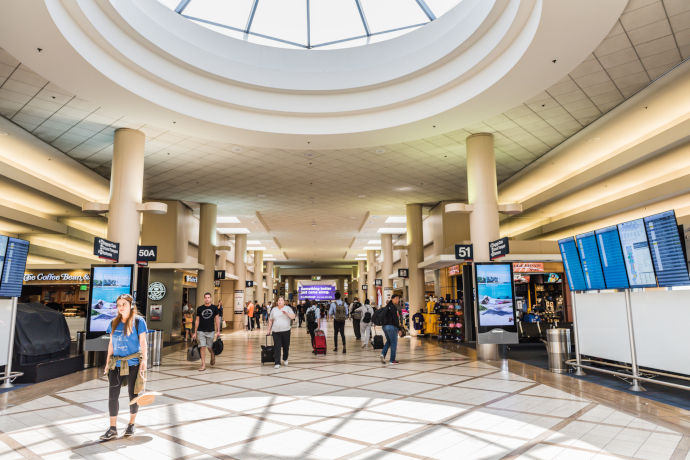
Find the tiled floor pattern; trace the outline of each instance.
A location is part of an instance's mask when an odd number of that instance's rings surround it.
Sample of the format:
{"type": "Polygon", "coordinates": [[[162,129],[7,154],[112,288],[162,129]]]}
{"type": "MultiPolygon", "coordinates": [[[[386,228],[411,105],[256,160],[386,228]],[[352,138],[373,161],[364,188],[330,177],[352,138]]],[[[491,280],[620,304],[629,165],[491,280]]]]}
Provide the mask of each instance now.
{"type": "MultiPolygon", "coordinates": [[[[164,357],[162,366],[149,373],[148,388],[162,392],[153,405],[141,409],[137,419],[138,436],[101,443],[97,440],[107,427],[107,382],[101,378],[0,411],[0,460],[30,458],[115,460],[138,459],[154,460],[183,459],[373,459],[396,460],[422,459],[515,460],[608,460],[612,459],[689,460],[690,441],[681,434],[500,369],[437,347],[434,343],[408,338],[400,341],[397,366],[382,365],[375,350],[361,349],[351,334],[347,354],[329,352],[325,357],[313,357],[305,329],[293,329],[289,365],[277,370],[259,363],[261,332],[225,334],[225,351],[213,367],[198,373],[199,363],[187,363],[182,351],[164,357]]],[[[121,400],[120,435],[129,414],[125,397],[121,400]]]]}

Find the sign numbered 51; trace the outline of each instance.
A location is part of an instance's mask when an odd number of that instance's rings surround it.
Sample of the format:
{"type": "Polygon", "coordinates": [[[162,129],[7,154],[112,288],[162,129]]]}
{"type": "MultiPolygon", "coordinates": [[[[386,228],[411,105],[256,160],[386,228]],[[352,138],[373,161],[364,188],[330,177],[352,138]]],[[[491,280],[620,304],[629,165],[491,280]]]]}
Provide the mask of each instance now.
{"type": "Polygon", "coordinates": [[[458,260],[473,261],[473,244],[456,244],[455,247],[455,258],[458,260]]]}

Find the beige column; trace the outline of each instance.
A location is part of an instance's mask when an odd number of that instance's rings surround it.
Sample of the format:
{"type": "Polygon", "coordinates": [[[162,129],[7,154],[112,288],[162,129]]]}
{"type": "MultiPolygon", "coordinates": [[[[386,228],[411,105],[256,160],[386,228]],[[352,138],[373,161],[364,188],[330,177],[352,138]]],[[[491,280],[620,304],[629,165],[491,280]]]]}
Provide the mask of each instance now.
{"type": "Polygon", "coordinates": [[[263,251],[258,251],[254,250],[254,300],[256,300],[260,303],[264,303],[263,280],[263,251]]]}
{"type": "Polygon", "coordinates": [[[384,305],[388,302],[392,296],[393,290],[393,280],[389,278],[393,273],[393,253],[392,234],[381,234],[382,256],[382,282],[384,298],[384,305]]]}
{"type": "Polygon", "coordinates": [[[377,305],[378,303],[376,292],[375,280],[376,276],[376,270],[375,266],[376,260],[376,250],[367,250],[367,285],[368,287],[367,292],[367,296],[370,300],[372,306],[377,305]]]}
{"type": "Polygon", "coordinates": [[[364,304],[365,299],[368,298],[368,293],[364,291],[363,287],[366,283],[366,269],[364,260],[358,260],[358,296],[361,303],[364,304]]]}
{"type": "Polygon", "coordinates": [[[468,194],[468,203],[474,207],[470,215],[470,230],[474,253],[474,259],[477,263],[490,261],[489,250],[489,242],[500,239],[497,188],[496,167],[493,135],[489,133],[480,133],[469,136],[466,141],[467,159],[468,194]]]}
{"type": "Polygon", "coordinates": [[[273,276],[274,269],[274,265],[273,261],[266,261],[266,271],[267,297],[267,301],[273,302],[275,300],[273,292],[274,286],[273,276]]]}
{"type": "Polygon", "coordinates": [[[111,171],[107,239],[120,244],[119,263],[128,264],[137,264],[137,248],[140,236],[140,215],[135,206],[142,203],[144,171],[144,156],[145,136],[143,132],[133,129],[121,128],[116,130],[114,136],[113,157],[111,171]]]}
{"type": "MultiPolygon", "coordinates": [[[[423,249],[423,235],[422,204],[406,204],[407,230],[407,256],[409,276],[409,306],[411,312],[416,312],[423,308],[425,287],[424,270],[417,267],[424,260],[423,249]]],[[[411,335],[416,335],[416,331],[412,328],[410,328],[411,335]]]]}
{"type": "Polygon", "coordinates": [[[235,284],[234,311],[233,329],[244,329],[244,321],[243,314],[245,302],[246,268],[247,238],[247,234],[235,234],[235,274],[238,278],[235,284]]]}
{"type": "MultiPolygon", "coordinates": [[[[288,291],[286,294],[286,301],[288,301],[290,297],[290,294],[293,294],[296,289],[295,280],[294,276],[288,276],[288,291]]],[[[297,301],[297,297],[293,297],[292,301],[297,301]]]]}
{"type": "Polygon", "coordinates": [[[216,238],[217,205],[209,203],[201,203],[200,211],[199,234],[198,259],[199,264],[204,265],[204,270],[199,270],[197,285],[197,306],[204,305],[204,294],[208,292],[211,293],[213,298],[214,286],[215,254],[216,238]]]}
{"type": "Polygon", "coordinates": [[[284,287],[284,282],[281,282],[280,269],[280,267],[276,266],[274,268],[274,284],[276,287],[277,293],[274,298],[274,301],[278,301],[277,300],[280,295],[280,291],[281,287],[284,287]]]}
{"type": "Polygon", "coordinates": [[[341,298],[344,297],[344,276],[340,275],[339,275],[337,279],[336,287],[336,291],[341,293],[341,298]]]}

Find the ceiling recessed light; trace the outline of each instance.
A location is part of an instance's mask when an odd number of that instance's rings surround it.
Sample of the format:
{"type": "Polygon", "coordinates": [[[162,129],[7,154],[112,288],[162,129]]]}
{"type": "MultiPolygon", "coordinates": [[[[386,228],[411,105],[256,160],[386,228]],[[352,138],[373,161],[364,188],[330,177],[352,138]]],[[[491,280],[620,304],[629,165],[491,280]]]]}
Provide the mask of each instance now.
{"type": "Polygon", "coordinates": [[[362,249],[369,250],[381,250],[381,247],[377,246],[366,246],[362,249]]]}
{"type": "Polygon", "coordinates": [[[388,227],[390,228],[382,228],[378,229],[377,233],[394,234],[399,234],[406,233],[408,229],[404,228],[392,228],[388,227]]]}
{"type": "Polygon", "coordinates": [[[217,223],[240,223],[240,220],[235,217],[217,217],[217,223]]]}
{"type": "Polygon", "coordinates": [[[8,136],[9,134],[7,132],[1,131],[0,132],[0,136],[8,136]]]}
{"type": "Polygon", "coordinates": [[[258,224],[258,222],[252,221],[251,224],[258,224]]]}
{"type": "Polygon", "coordinates": [[[266,197],[266,195],[260,194],[259,193],[258,197],[263,197],[261,198],[266,197]]]}
{"type": "Polygon", "coordinates": [[[381,245],[381,241],[379,240],[371,240],[366,244],[377,245],[381,245]]]}
{"type": "Polygon", "coordinates": [[[406,216],[391,216],[386,219],[385,223],[405,223],[406,221],[406,216]]]}
{"type": "Polygon", "coordinates": [[[377,149],[376,148],[375,153],[379,154],[384,153],[387,151],[384,149],[377,149]]]}
{"type": "Polygon", "coordinates": [[[316,156],[317,155],[311,152],[307,152],[309,153],[305,153],[304,156],[308,158],[312,158],[316,156]]]}
{"type": "Polygon", "coordinates": [[[232,150],[235,152],[243,152],[243,149],[239,147],[234,147],[232,150]]]}
{"type": "Polygon", "coordinates": [[[248,234],[250,233],[249,229],[245,228],[218,228],[217,231],[222,234],[248,234]]]}
{"type": "Polygon", "coordinates": [[[596,137],[598,138],[592,138],[588,139],[588,142],[595,142],[600,140],[600,138],[596,137]]]}
{"type": "Polygon", "coordinates": [[[360,195],[357,197],[361,198],[365,198],[367,196],[365,195],[360,195]]]}

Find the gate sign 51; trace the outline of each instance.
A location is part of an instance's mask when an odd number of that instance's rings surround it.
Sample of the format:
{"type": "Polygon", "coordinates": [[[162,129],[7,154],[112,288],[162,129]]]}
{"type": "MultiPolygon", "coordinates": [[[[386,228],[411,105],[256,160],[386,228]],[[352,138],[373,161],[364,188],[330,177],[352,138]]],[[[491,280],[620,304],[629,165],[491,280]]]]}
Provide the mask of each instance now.
{"type": "Polygon", "coordinates": [[[458,260],[473,261],[473,245],[471,244],[465,245],[467,244],[459,244],[455,246],[455,258],[458,260]]]}

